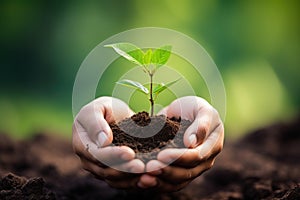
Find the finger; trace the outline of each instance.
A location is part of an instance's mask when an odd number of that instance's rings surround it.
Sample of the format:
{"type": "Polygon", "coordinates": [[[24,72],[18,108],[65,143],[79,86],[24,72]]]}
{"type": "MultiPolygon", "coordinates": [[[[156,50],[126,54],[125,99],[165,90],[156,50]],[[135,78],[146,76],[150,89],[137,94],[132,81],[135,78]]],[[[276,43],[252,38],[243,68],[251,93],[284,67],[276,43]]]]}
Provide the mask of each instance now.
{"type": "Polygon", "coordinates": [[[211,157],[215,157],[222,149],[223,148],[224,132],[223,124],[221,123],[213,131],[205,141],[205,142],[194,149],[166,149],[160,152],[157,157],[158,160],[166,164],[179,165],[177,166],[188,167],[193,167],[203,160],[207,160],[211,157]]]}
{"type": "Polygon", "coordinates": [[[220,120],[218,113],[212,106],[205,106],[207,107],[202,107],[198,112],[193,122],[187,129],[185,132],[184,137],[184,143],[186,147],[195,147],[200,144],[202,144],[204,140],[208,137],[209,133],[218,126],[219,123],[221,123],[220,120]]]}
{"type": "Polygon", "coordinates": [[[205,117],[201,117],[202,119],[196,118],[193,122],[187,129],[184,134],[183,141],[184,139],[184,143],[187,148],[192,148],[203,142],[206,136],[206,133],[209,127],[209,125],[208,123],[203,121],[203,119],[205,117]]]}
{"type": "Polygon", "coordinates": [[[157,182],[156,177],[146,174],[143,174],[140,178],[137,184],[137,186],[144,189],[149,188],[155,187],[157,184],[157,182]]]}
{"type": "Polygon", "coordinates": [[[211,168],[213,161],[212,163],[212,159],[211,159],[199,164],[195,167],[191,168],[185,168],[171,165],[166,167],[162,169],[162,172],[158,177],[166,182],[175,184],[179,184],[183,183],[187,181],[190,181],[194,179],[210,168],[211,168]]]}
{"type": "MultiPolygon", "coordinates": [[[[105,180],[109,180],[113,181],[120,180],[127,178],[133,177],[144,172],[145,166],[143,162],[137,159],[118,165],[105,168],[101,168],[100,166],[100,169],[94,168],[93,171],[98,172],[95,170],[98,170],[100,176],[104,178],[105,180]]],[[[93,167],[98,167],[95,165],[93,165],[93,167]]]]}
{"type": "Polygon", "coordinates": [[[135,158],[135,154],[133,150],[130,148],[126,146],[109,146],[101,148],[99,148],[95,145],[90,145],[90,146],[87,150],[94,158],[103,164],[107,166],[111,166],[118,165],[126,161],[129,161],[134,159],[135,158]]]}
{"type": "Polygon", "coordinates": [[[150,160],[146,165],[146,170],[144,170],[148,173],[142,175],[139,180],[138,185],[139,187],[144,189],[149,188],[155,187],[157,184],[156,176],[161,174],[162,172],[162,168],[166,167],[166,164],[163,163],[157,160],[150,160]]]}
{"type": "Polygon", "coordinates": [[[119,171],[131,173],[139,174],[144,172],[145,170],[145,164],[139,159],[133,159],[135,160],[131,160],[127,162],[123,163],[119,165],[112,166],[111,168],[113,168],[119,171]]]}
{"type": "Polygon", "coordinates": [[[147,174],[156,176],[161,174],[162,173],[162,169],[167,166],[169,165],[164,163],[157,160],[152,160],[150,161],[146,164],[146,170],[144,170],[148,173],[147,174]]]}
{"type": "MultiPolygon", "coordinates": [[[[213,157],[212,159],[208,160],[201,164],[193,168],[189,169],[171,166],[167,166],[163,168],[160,167],[165,166],[165,165],[159,162],[154,160],[149,162],[152,162],[153,166],[156,165],[154,168],[151,168],[155,171],[150,172],[147,174],[143,174],[140,178],[138,185],[139,187],[144,189],[147,188],[155,187],[160,189],[161,191],[166,192],[176,191],[182,188],[195,178],[197,177],[212,167],[214,161],[213,157]],[[158,174],[152,174],[150,173],[156,172],[158,172],[153,169],[158,169],[162,172],[158,174]]],[[[147,168],[148,172],[150,169],[148,165],[151,163],[147,163],[148,170],[147,168]]]]}
{"type": "Polygon", "coordinates": [[[130,178],[135,176],[138,174],[129,172],[130,171],[132,171],[142,173],[144,169],[144,165],[143,167],[139,162],[134,160],[127,163],[122,164],[123,166],[108,167],[106,168],[100,166],[93,163],[88,160],[82,159],[82,164],[83,168],[91,173],[97,178],[103,180],[109,180],[113,181],[122,180],[126,178],[130,178]],[[120,168],[124,170],[123,172],[119,170],[120,168]]]}
{"type": "Polygon", "coordinates": [[[178,149],[173,148],[169,149],[166,149],[160,152],[157,157],[157,160],[162,162],[165,164],[170,165],[170,164],[184,167],[188,167],[188,168],[196,166],[201,160],[199,155],[199,151],[196,149],[183,149],[185,148],[178,149]]]}
{"type": "Polygon", "coordinates": [[[222,123],[220,123],[213,131],[205,141],[205,142],[197,147],[196,148],[199,152],[200,161],[201,160],[206,160],[211,157],[215,157],[218,153],[220,153],[223,147],[224,137],[224,128],[222,123]]]}

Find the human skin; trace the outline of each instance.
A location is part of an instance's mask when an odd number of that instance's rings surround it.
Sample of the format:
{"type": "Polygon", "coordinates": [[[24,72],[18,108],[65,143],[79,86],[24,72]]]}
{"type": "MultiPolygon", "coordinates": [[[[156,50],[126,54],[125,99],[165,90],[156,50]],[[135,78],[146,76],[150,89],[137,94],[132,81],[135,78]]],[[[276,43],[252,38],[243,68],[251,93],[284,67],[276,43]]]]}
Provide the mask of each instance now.
{"type": "Polygon", "coordinates": [[[84,169],[93,174],[97,178],[103,180],[113,187],[123,189],[144,189],[153,188],[158,191],[169,192],[180,190],[205,171],[212,167],[216,156],[222,150],[224,137],[224,131],[223,124],[218,113],[210,104],[200,97],[192,96],[186,96],[176,100],[158,113],[171,117],[180,117],[192,121],[184,135],[184,143],[187,148],[183,149],[165,149],[158,154],[157,159],[149,161],[146,165],[140,160],[135,158],[135,153],[129,147],[123,146],[108,146],[112,143],[113,135],[108,123],[120,121],[134,114],[127,104],[118,99],[110,97],[101,97],[93,101],[82,108],[74,120],[73,129],[73,146],[74,150],[80,158],[84,169]]]}

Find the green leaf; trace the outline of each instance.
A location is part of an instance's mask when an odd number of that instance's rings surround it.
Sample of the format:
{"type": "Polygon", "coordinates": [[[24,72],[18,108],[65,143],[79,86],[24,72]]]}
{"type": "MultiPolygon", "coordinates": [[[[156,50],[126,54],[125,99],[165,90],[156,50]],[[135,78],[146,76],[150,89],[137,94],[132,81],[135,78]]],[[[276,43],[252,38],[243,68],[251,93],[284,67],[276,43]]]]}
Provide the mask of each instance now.
{"type": "Polygon", "coordinates": [[[158,68],[159,67],[165,64],[168,60],[171,54],[171,52],[172,46],[168,45],[166,45],[161,47],[160,47],[153,52],[152,57],[151,63],[156,64],[158,68]]]}
{"type": "Polygon", "coordinates": [[[150,49],[149,48],[145,54],[144,53],[143,64],[145,64],[145,65],[150,63],[151,62],[152,54],[152,50],[150,49]]]}
{"type": "Polygon", "coordinates": [[[168,83],[166,84],[163,83],[159,84],[154,88],[152,93],[156,95],[157,95],[166,89],[180,80],[180,78],[176,80],[168,83]]]}
{"type": "Polygon", "coordinates": [[[103,46],[106,47],[110,47],[114,49],[117,53],[126,59],[136,64],[141,65],[143,64],[144,54],[144,53],[141,49],[134,45],[130,43],[118,43],[114,44],[111,44],[103,46]]]}
{"type": "Polygon", "coordinates": [[[119,81],[116,83],[122,85],[136,89],[139,91],[144,92],[142,93],[148,94],[149,92],[147,88],[145,87],[140,83],[135,81],[124,79],[119,81]]]}

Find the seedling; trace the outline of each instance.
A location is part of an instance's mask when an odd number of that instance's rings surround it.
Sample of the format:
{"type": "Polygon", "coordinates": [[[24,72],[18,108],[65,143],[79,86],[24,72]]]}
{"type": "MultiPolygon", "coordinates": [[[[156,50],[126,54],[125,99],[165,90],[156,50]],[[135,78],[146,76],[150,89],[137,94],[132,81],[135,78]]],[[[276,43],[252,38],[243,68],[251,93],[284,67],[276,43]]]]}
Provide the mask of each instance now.
{"type": "Polygon", "coordinates": [[[143,68],[143,71],[149,75],[150,81],[150,85],[149,89],[142,84],[138,82],[126,79],[118,81],[117,83],[128,87],[134,88],[148,96],[149,98],[151,109],[151,116],[153,116],[154,110],[154,103],[158,95],[163,91],[178,81],[179,79],[173,81],[166,84],[163,83],[157,84],[154,88],[153,83],[153,77],[157,70],[167,62],[171,54],[171,46],[167,45],[160,47],[154,50],[149,49],[145,52],[136,46],[132,44],[128,43],[118,43],[114,44],[105,45],[105,47],[110,47],[114,49],[117,53],[129,61],[143,68]]]}

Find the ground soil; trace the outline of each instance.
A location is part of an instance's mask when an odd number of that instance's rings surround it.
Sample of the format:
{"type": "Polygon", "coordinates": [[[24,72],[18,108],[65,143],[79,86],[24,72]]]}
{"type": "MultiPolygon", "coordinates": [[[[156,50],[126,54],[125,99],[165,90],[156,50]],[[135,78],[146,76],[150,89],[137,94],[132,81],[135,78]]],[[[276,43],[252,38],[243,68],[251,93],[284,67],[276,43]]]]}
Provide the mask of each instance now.
{"type": "Polygon", "coordinates": [[[14,140],[5,134],[0,134],[0,199],[84,199],[191,199],[215,199],[219,200],[226,199],[236,200],[241,199],[285,199],[300,199],[300,117],[288,123],[278,123],[268,127],[257,130],[236,141],[225,141],[224,149],[218,157],[213,168],[196,179],[181,191],[169,194],[159,194],[151,191],[128,192],[111,188],[104,182],[96,179],[81,169],[80,161],[72,151],[71,141],[60,138],[57,134],[45,133],[36,134],[33,138],[26,140],[14,140]]]}
{"type": "Polygon", "coordinates": [[[129,118],[125,119],[117,124],[115,123],[109,124],[113,132],[113,145],[122,146],[128,146],[134,150],[138,159],[140,159],[146,163],[150,160],[155,159],[158,153],[162,150],[166,148],[184,148],[183,135],[185,131],[191,123],[190,121],[182,119],[172,118],[171,119],[167,118],[163,115],[150,117],[147,112],[140,112],[129,118]]]}

